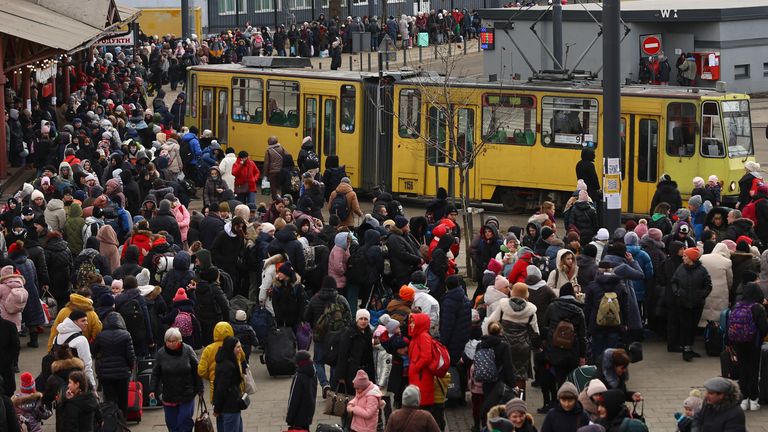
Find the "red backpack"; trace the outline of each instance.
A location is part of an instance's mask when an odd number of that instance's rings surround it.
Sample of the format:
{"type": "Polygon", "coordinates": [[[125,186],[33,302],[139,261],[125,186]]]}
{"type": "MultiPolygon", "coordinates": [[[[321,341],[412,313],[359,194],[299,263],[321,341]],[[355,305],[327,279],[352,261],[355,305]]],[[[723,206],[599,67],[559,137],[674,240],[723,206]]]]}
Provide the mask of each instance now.
{"type": "Polygon", "coordinates": [[[447,348],[435,338],[431,339],[432,356],[432,360],[429,366],[429,369],[433,376],[440,378],[445,377],[450,367],[451,361],[447,348]]]}
{"type": "Polygon", "coordinates": [[[743,207],[742,212],[742,217],[751,220],[756,228],[758,225],[758,219],[756,213],[756,206],[758,202],[765,200],[765,198],[761,198],[752,201],[743,207]]]}

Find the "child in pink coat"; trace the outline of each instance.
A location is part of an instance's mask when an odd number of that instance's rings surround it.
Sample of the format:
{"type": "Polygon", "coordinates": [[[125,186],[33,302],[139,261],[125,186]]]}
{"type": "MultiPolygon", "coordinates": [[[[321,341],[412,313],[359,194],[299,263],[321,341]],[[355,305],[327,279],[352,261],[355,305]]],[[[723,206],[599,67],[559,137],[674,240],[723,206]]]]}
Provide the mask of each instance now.
{"type": "Polygon", "coordinates": [[[26,305],[28,297],[28,293],[24,285],[25,281],[24,277],[20,274],[15,272],[14,267],[9,265],[0,269],[0,316],[14,323],[19,331],[21,330],[22,313],[26,305]]]}
{"type": "Polygon", "coordinates": [[[366,372],[362,370],[358,370],[353,382],[353,386],[356,392],[355,396],[348,404],[347,409],[348,413],[352,415],[351,432],[376,432],[379,416],[379,410],[383,408],[385,403],[382,399],[382,393],[377,385],[371,382],[366,372]]]}

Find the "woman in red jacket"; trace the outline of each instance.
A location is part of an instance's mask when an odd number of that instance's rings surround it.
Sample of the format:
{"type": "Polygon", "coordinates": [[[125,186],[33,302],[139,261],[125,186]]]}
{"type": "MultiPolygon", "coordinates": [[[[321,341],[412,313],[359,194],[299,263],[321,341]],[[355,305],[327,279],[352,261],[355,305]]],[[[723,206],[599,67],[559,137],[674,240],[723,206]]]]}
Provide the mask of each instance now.
{"type": "Polygon", "coordinates": [[[430,323],[430,319],[427,314],[419,313],[411,313],[409,320],[409,334],[411,338],[408,349],[408,354],[410,362],[408,373],[409,384],[415,385],[419,388],[421,395],[420,407],[432,413],[431,409],[434,404],[434,376],[429,367],[433,359],[432,348],[432,338],[429,333],[430,323]]]}
{"type": "Polygon", "coordinates": [[[235,186],[234,191],[238,200],[243,203],[251,204],[256,202],[256,186],[260,173],[258,168],[254,162],[249,159],[249,154],[245,151],[240,151],[238,155],[238,159],[232,167],[232,173],[235,178],[235,186]]]}

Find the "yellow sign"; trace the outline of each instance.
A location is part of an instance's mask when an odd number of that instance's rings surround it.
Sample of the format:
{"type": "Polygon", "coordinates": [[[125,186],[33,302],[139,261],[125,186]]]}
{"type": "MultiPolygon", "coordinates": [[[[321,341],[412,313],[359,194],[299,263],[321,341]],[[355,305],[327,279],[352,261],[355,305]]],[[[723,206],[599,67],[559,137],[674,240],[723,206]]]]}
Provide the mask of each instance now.
{"type": "Polygon", "coordinates": [[[603,190],[605,194],[612,194],[621,192],[621,174],[606,174],[604,177],[603,190]]]}

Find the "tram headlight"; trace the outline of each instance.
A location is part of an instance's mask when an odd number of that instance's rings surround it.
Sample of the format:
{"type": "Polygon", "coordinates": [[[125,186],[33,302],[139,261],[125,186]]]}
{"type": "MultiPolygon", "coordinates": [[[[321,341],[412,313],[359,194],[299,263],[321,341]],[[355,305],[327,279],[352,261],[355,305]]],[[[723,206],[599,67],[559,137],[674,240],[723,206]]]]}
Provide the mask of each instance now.
{"type": "Polygon", "coordinates": [[[730,193],[736,190],[737,184],[735,181],[732,181],[729,186],[730,193]]]}

